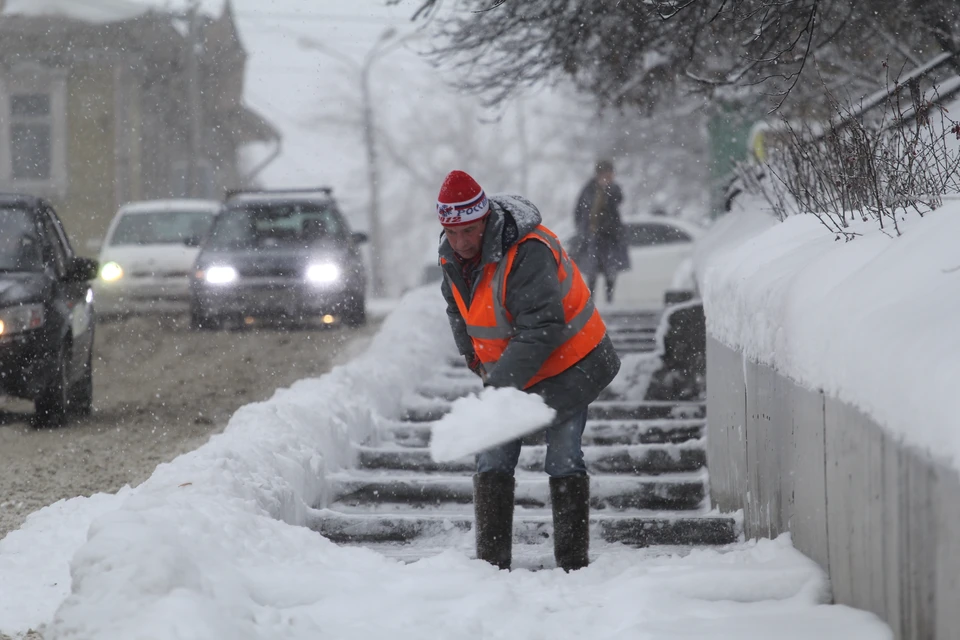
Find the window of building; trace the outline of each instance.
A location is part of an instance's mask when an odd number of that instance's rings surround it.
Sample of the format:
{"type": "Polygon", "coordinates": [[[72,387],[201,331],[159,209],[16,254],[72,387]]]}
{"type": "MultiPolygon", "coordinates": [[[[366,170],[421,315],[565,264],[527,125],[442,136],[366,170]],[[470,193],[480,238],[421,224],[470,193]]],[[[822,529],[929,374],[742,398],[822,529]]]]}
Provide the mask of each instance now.
{"type": "Polygon", "coordinates": [[[31,63],[0,71],[0,189],[29,190],[40,195],[59,196],[65,193],[68,182],[66,172],[66,71],[31,63]]]}
{"type": "Polygon", "coordinates": [[[49,180],[51,176],[52,154],[52,131],[50,94],[38,94],[14,94],[10,96],[10,153],[11,177],[15,179],[40,180],[49,180]]]}

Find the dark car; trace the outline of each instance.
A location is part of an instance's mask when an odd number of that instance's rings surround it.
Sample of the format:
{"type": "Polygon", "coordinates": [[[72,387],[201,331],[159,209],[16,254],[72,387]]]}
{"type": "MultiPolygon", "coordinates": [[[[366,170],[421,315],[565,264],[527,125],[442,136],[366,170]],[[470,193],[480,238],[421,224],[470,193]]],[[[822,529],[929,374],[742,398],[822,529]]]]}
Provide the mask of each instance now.
{"type": "Polygon", "coordinates": [[[88,414],[92,406],[92,360],[94,333],[93,295],[89,283],[98,273],[97,261],[75,256],[54,209],[44,200],[28,196],[0,194],[0,394],[12,395],[34,401],[39,424],[58,426],[71,414],[88,414]]]}
{"type": "Polygon", "coordinates": [[[366,322],[366,274],[359,247],[367,239],[365,234],[351,232],[328,189],[242,192],[229,195],[200,252],[191,282],[191,322],[195,328],[214,328],[222,326],[224,321],[250,325],[262,319],[291,321],[301,324],[320,322],[327,324],[342,322],[350,326],[360,326],[366,322]]]}

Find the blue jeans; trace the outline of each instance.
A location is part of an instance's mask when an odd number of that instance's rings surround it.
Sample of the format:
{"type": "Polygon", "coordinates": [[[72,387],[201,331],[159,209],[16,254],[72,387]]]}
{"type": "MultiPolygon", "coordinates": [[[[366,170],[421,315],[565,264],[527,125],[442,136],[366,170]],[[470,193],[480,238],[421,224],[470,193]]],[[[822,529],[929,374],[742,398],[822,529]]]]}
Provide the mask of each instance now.
{"type": "MultiPolygon", "coordinates": [[[[564,422],[553,425],[546,430],[546,438],[547,442],[545,464],[545,472],[552,477],[563,477],[587,474],[581,446],[581,440],[587,419],[587,407],[583,409],[564,422]]],[[[518,463],[521,450],[521,440],[517,440],[480,452],[476,457],[477,473],[496,472],[513,474],[518,463]]]]}

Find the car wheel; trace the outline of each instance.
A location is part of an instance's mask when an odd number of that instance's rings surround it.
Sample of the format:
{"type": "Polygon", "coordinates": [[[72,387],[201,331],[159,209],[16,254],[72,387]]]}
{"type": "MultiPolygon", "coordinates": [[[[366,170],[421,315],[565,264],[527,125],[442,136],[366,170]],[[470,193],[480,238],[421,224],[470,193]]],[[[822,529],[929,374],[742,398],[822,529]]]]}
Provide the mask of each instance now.
{"type": "Polygon", "coordinates": [[[352,327],[360,327],[365,325],[367,320],[366,313],[365,299],[362,295],[353,297],[346,305],[343,320],[346,325],[352,327]]]}
{"type": "Polygon", "coordinates": [[[52,379],[41,391],[35,400],[35,412],[38,426],[55,427],[63,426],[66,421],[69,403],[68,393],[69,389],[66,345],[59,352],[56,365],[56,370],[52,379]]]}
{"type": "Polygon", "coordinates": [[[93,382],[92,353],[91,353],[84,366],[81,378],[72,388],[69,401],[69,409],[72,414],[78,416],[88,416],[92,413],[93,397],[93,382]]]}

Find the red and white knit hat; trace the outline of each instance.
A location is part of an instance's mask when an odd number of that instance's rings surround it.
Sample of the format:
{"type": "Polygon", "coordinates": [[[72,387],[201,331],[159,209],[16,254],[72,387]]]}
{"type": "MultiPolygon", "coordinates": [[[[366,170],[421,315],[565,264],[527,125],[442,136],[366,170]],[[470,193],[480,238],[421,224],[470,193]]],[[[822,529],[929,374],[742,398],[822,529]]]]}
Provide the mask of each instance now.
{"type": "Polygon", "coordinates": [[[437,211],[440,223],[445,226],[455,226],[467,224],[481,220],[489,213],[489,202],[483,190],[475,180],[466,172],[454,170],[447,175],[442,185],[438,196],[437,211]]]}

